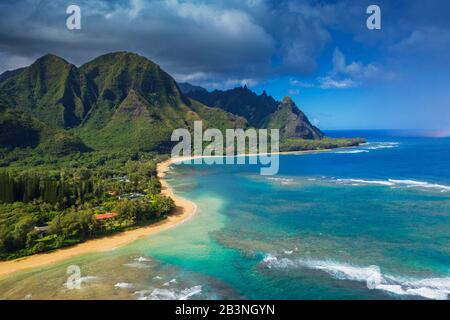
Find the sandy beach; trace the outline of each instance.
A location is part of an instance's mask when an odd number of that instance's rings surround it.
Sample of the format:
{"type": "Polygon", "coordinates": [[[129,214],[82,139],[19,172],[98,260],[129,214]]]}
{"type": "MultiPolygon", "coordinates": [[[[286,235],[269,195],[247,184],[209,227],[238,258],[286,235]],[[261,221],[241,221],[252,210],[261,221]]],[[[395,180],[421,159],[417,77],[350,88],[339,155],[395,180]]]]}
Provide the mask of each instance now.
{"type": "Polygon", "coordinates": [[[96,252],[110,251],[130,243],[146,236],[166,230],[184,222],[188,220],[195,214],[197,207],[193,202],[177,196],[173,192],[166,180],[163,178],[172,163],[187,160],[184,157],[179,159],[170,159],[163,162],[159,163],[157,169],[162,187],[162,194],[169,196],[175,201],[176,208],[172,214],[166,219],[154,224],[148,226],[102,238],[90,240],[72,247],[60,249],[47,253],[43,253],[21,258],[15,260],[0,262],[0,278],[12,273],[23,270],[41,267],[62,261],[78,255],[96,252]]]}

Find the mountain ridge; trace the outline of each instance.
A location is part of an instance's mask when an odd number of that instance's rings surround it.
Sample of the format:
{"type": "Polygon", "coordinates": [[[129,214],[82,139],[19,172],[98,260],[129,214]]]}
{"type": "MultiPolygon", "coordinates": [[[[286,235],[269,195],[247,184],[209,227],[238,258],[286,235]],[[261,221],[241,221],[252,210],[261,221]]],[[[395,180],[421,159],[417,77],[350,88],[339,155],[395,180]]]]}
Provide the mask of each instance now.
{"type": "Polygon", "coordinates": [[[21,117],[24,128],[28,128],[31,122],[38,132],[44,130],[42,126],[35,126],[36,122],[44,124],[47,132],[69,132],[64,137],[71,141],[79,136],[84,146],[80,145],[80,150],[120,149],[127,148],[134,150],[168,152],[173,144],[169,139],[173,129],[185,128],[192,130],[194,121],[202,119],[205,123],[204,128],[245,128],[249,127],[279,129],[282,139],[298,138],[302,139],[319,140],[324,137],[323,133],[309,122],[306,116],[291,99],[284,101],[277,101],[265,92],[258,96],[246,86],[224,91],[217,90],[210,92],[203,88],[186,83],[179,84],[157,64],[147,58],[131,52],[120,51],[102,55],[78,67],[53,54],[44,55],[29,66],[2,74],[0,80],[0,114],[10,109],[26,113],[28,117],[21,117]]]}
{"type": "Polygon", "coordinates": [[[207,105],[225,110],[243,117],[248,120],[250,125],[257,128],[271,128],[280,129],[281,138],[322,139],[325,135],[316,127],[312,125],[306,116],[295,104],[290,97],[285,97],[282,102],[276,100],[264,91],[261,95],[257,95],[246,86],[227,90],[215,90],[210,92],[203,88],[186,83],[182,87],[189,89],[184,94],[207,105]],[[285,99],[289,99],[289,103],[286,102],[285,99]]]}

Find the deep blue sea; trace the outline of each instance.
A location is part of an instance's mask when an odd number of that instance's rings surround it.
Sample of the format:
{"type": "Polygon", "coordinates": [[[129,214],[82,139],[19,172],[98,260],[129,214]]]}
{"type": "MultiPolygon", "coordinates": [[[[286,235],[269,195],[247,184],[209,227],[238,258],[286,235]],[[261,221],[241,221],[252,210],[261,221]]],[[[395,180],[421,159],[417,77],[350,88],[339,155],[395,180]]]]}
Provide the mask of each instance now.
{"type": "Polygon", "coordinates": [[[180,226],[141,240],[113,252],[84,256],[52,267],[25,273],[0,282],[0,297],[9,298],[27,295],[44,298],[204,299],[227,298],[268,299],[450,299],[450,138],[407,137],[394,132],[359,131],[355,132],[327,132],[333,136],[360,136],[368,138],[368,143],[359,147],[340,149],[312,154],[280,156],[280,170],[277,176],[261,176],[256,165],[174,165],[167,179],[177,193],[197,203],[199,208],[194,218],[180,226]],[[64,289],[65,266],[78,263],[85,272],[84,291],[75,293],[64,289]],[[48,287],[42,289],[44,281],[48,287]]]}

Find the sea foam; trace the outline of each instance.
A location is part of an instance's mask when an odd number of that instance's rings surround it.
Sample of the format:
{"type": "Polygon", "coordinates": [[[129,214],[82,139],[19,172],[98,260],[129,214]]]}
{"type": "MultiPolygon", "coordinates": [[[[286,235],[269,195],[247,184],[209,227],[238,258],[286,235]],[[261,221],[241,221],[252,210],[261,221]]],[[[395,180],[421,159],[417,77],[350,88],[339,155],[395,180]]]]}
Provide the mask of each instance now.
{"type": "Polygon", "coordinates": [[[398,147],[400,143],[398,142],[373,142],[365,144],[359,146],[359,147],[348,149],[340,149],[337,151],[331,153],[338,154],[350,154],[367,153],[371,151],[371,150],[386,149],[394,148],[398,147]]]}
{"type": "Polygon", "coordinates": [[[396,184],[394,183],[389,181],[377,180],[373,180],[355,179],[336,179],[337,182],[345,183],[360,184],[367,184],[378,185],[389,186],[393,186],[396,184]]]}
{"type": "Polygon", "coordinates": [[[141,256],[137,258],[136,257],[135,261],[140,262],[150,262],[151,260],[152,259],[145,257],[141,256]]]}
{"type": "Polygon", "coordinates": [[[133,288],[134,286],[134,285],[130,283],[120,282],[121,283],[116,283],[114,286],[115,288],[120,289],[124,289],[133,288]]]}
{"type": "Polygon", "coordinates": [[[272,177],[270,177],[267,179],[276,183],[278,183],[282,185],[291,185],[295,184],[295,183],[294,179],[290,178],[272,177]]]}
{"type": "Polygon", "coordinates": [[[262,263],[269,269],[304,268],[323,271],[336,279],[364,282],[370,290],[381,290],[391,294],[417,296],[429,299],[440,300],[445,300],[449,299],[450,291],[450,277],[417,279],[411,277],[395,276],[382,273],[380,267],[375,265],[364,267],[341,263],[330,260],[298,259],[290,259],[269,254],[264,259],[262,263]]]}
{"type": "Polygon", "coordinates": [[[189,298],[202,292],[202,285],[198,285],[193,287],[180,290],[174,289],[162,289],[158,288],[151,290],[147,290],[135,291],[134,295],[138,296],[138,300],[188,300],[189,298]]]}
{"type": "Polygon", "coordinates": [[[147,262],[151,262],[151,259],[144,257],[141,256],[134,259],[133,258],[133,262],[131,262],[124,264],[124,266],[132,268],[143,269],[147,269],[151,267],[147,262]]]}
{"type": "Polygon", "coordinates": [[[394,148],[398,147],[400,143],[398,142],[372,142],[374,143],[369,143],[363,147],[366,149],[369,150],[374,150],[390,148],[394,148]]]}
{"type": "Polygon", "coordinates": [[[353,179],[352,179],[335,179],[334,181],[341,184],[362,185],[376,185],[396,187],[417,188],[430,189],[439,191],[446,192],[450,191],[450,186],[446,185],[428,182],[422,181],[418,181],[410,179],[400,180],[396,179],[378,180],[353,179]]]}
{"type": "Polygon", "coordinates": [[[404,185],[404,186],[412,188],[417,187],[433,189],[438,189],[442,191],[450,191],[450,186],[439,184],[432,183],[420,181],[410,180],[399,180],[389,179],[389,181],[398,185],[404,185]]]}
{"type": "Polygon", "coordinates": [[[346,150],[333,152],[336,154],[352,154],[363,153],[367,153],[370,151],[366,150],[361,150],[357,149],[359,150],[346,150]]]}

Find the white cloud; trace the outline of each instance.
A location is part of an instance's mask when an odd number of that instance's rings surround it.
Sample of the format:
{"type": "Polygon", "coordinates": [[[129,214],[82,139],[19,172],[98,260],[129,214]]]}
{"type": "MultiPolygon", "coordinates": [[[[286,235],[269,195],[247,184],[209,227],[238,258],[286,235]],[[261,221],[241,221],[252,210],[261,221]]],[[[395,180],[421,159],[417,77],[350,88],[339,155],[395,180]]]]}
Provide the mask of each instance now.
{"type": "Polygon", "coordinates": [[[294,78],[290,78],[289,80],[289,84],[292,86],[294,86],[306,88],[311,88],[315,86],[313,83],[309,82],[302,81],[294,78]]]}
{"type": "Polygon", "coordinates": [[[341,74],[358,78],[367,78],[371,77],[377,73],[379,69],[375,65],[371,64],[364,65],[364,64],[358,61],[354,61],[348,64],[347,63],[345,55],[336,47],[333,54],[333,68],[332,73],[337,74],[341,74]]]}
{"type": "Polygon", "coordinates": [[[307,88],[319,87],[323,89],[345,89],[357,87],[368,81],[372,80],[380,76],[382,73],[379,67],[371,63],[365,64],[359,61],[353,61],[347,64],[347,60],[344,54],[337,48],[333,51],[332,64],[332,70],[325,75],[317,78],[315,82],[307,82],[299,80],[295,78],[290,78],[289,83],[291,86],[307,88]]]}
{"type": "Polygon", "coordinates": [[[370,63],[366,65],[359,61],[355,61],[348,63],[344,54],[337,48],[333,51],[333,59],[332,57],[333,66],[332,70],[324,77],[319,77],[318,80],[320,87],[324,89],[344,89],[357,87],[368,81],[372,80],[381,75],[381,71],[380,68],[370,63]]]}
{"type": "Polygon", "coordinates": [[[142,0],[130,0],[131,7],[129,11],[129,13],[130,17],[134,18],[143,10],[145,6],[145,2],[142,0]]]}
{"type": "Polygon", "coordinates": [[[334,89],[332,88],[339,89],[345,89],[355,87],[357,86],[355,82],[353,80],[349,79],[336,80],[330,77],[324,77],[318,79],[321,88],[324,89],[334,89]]]}
{"type": "Polygon", "coordinates": [[[209,74],[201,72],[198,72],[190,74],[174,74],[174,77],[177,82],[188,82],[192,84],[198,85],[210,89],[227,89],[246,85],[249,87],[259,84],[259,80],[251,78],[229,78],[215,74],[209,74]]]}

